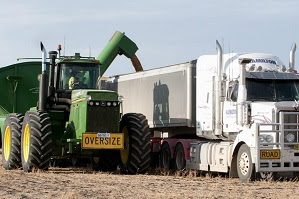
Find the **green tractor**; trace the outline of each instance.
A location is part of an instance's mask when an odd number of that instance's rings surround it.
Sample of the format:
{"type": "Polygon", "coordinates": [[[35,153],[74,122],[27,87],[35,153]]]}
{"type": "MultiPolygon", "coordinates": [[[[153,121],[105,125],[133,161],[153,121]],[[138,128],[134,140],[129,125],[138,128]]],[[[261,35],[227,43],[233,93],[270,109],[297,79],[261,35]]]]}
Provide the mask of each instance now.
{"type": "Polygon", "coordinates": [[[146,117],[139,113],[130,113],[122,115],[122,104],[123,98],[113,91],[99,90],[100,79],[118,54],[122,54],[131,59],[136,71],[142,70],[141,64],[135,54],[138,49],[135,43],[122,33],[116,32],[110,40],[107,45],[97,58],[89,57],[83,57],[78,53],[73,56],[60,56],[60,49],[49,52],[49,64],[46,59],[46,51],[41,42],[42,58],[42,72],[39,76],[39,96],[37,107],[30,108],[25,114],[9,113],[6,117],[2,132],[2,142],[3,166],[6,170],[22,167],[25,172],[29,172],[34,169],[47,170],[52,161],[75,160],[82,158],[91,159],[95,169],[110,171],[114,170],[119,166],[122,173],[136,174],[145,172],[150,164],[150,134],[146,117]]]}

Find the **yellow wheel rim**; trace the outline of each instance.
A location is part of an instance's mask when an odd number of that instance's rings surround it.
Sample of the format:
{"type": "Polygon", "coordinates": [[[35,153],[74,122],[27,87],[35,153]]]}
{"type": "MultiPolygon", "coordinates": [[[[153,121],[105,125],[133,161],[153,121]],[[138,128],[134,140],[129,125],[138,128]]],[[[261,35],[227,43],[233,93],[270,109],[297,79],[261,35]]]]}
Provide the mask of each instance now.
{"type": "Polygon", "coordinates": [[[23,143],[23,155],[25,162],[27,162],[29,157],[30,141],[30,129],[29,124],[26,124],[24,132],[23,143]]]}
{"type": "Polygon", "coordinates": [[[124,150],[121,150],[120,153],[122,163],[125,164],[127,163],[129,155],[129,140],[128,131],[127,127],[124,127],[122,131],[123,134],[124,132],[124,150]]]}
{"type": "Polygon", "coordinates": [[[4,144],[3,149],[4,157],[6,161],[7,161],[10,155],[11,151],[11,130],[9,126],[8,125],[5,129],[3,144],[4,144]]]}

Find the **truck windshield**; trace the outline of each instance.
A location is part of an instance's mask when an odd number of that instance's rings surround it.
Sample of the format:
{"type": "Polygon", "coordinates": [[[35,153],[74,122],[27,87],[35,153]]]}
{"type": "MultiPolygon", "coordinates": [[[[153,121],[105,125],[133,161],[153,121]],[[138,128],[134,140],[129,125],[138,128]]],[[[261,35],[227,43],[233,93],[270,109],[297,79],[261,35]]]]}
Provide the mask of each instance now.
{"type": "Polygon", "coordinates": [[[246,79],[247,96],[247,100],[250,101],[289,101],[298,100],[299,98],[299,80],[272,80],[250,79],[246,79]]]}
{"type": "Polygon", "coordinates": [[[99,67],[97,64],[81,63],[62,63],[61,66],[60,74],[59,87],[61,89],[95,89],[96,87],[96,82],[99,75],[99,67]]]}

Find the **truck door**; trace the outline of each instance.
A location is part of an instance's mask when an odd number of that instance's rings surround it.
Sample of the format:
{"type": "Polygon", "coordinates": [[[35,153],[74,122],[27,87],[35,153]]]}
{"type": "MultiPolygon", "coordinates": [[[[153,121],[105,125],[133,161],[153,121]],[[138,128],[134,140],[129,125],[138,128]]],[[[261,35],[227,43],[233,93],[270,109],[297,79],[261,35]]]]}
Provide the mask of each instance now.
{"type": "Polygon", "coordinates": [[[237,106],[238,88],[238,83],[236,80],[235,82],[231,82],[228,89],[227,90],[227,94],[225,102],[224,100],[223,113],[223,131],[226,132],[236,132],[238,131],[238,127],[236,122],[237,118],[237,106]]]}

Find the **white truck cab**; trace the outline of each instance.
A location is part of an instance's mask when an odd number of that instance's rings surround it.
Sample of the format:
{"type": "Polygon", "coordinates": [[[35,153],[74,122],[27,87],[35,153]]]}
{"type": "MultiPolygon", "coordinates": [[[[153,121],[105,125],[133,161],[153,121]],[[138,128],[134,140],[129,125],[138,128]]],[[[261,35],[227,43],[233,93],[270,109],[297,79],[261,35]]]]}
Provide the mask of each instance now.
{"type": "MultiPolygon", "coordinates": [[[[253,178],[257,173],[264,177],[268,177],[272,176],[273,172],[286,172],[290,171],[295,172],[299,171],[299,114],[298,110],[299,90],[299,78],[296,76],[294,68],[294,53],[297,46],[293,45],[290,55],[290,66],[286,67],[278,57],[269,54],[253,53],[232,53],[222,55],[221,47],[218,43],[218,55],[208,55],[199,57],[197,64],[197,72],[196,85],[197,89],[196,106],[196,134],[200,137],[223,141],[219,142],[204,143],[199,142],[200,145],[226,145],[230,142],[229,146],[223,147],[222,151],[227,151],[228,156],[222,165],[230,168],[231,176],[238,175],[241,180],[248,180],[253,178]],[[229,162],[227,166],[225,162],[229,162]]],[[[209,155],[219,160],[219,151],[210,150],[209,155]]],[[[195,166],[191,159],[191,168],[195,166]]],[[[200,149],[195,143],[193,147],[200,149]]],[[[217,162],[213,165],[217,166],[217,162]]]]}

